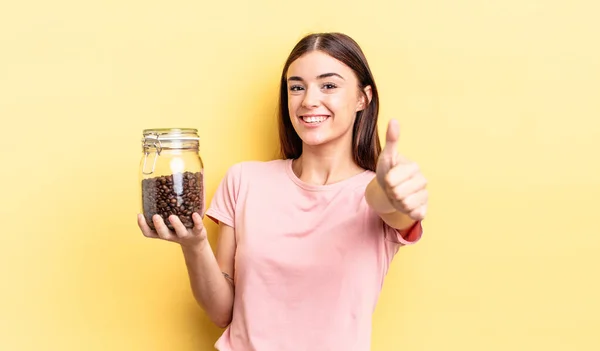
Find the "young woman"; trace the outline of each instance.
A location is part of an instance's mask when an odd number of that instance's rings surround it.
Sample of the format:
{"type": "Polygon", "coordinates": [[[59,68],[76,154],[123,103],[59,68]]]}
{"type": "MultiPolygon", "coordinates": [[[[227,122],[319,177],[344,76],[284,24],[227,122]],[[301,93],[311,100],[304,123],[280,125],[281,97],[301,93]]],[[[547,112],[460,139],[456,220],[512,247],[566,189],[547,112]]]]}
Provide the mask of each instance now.
{"type": "Polygon", "coordinates": [[[194,213],[195,228],[187,230],[175,215],[168,218],[176,230],[170,232],[160,215],[153,218],[157,231],[150,230],[142,215],[138,217],[138,224],[145,236],[179,243],[182,248],[194,297],[216,325],[227,329],[214,347],[223,351],[317,351],[366,351],[370,349],[372,315],[390,262],[401,246],[417,242],[422,234],[421,222],[425,216],[428,200],[426,181],[418,166],[397,153],[399,126],[393,119],[388,126],[385,147],[381,148],[377,128],[379,101],[377,89],[366,59],[355,41],[340,32],[307,35],[296,45],[285,64],[281,78],[279,129],[282,159],[265,162],[249,161],[232,165],[217,190],[205,215],[219,224],[218,244],[214,256],[200,215],[194,213]]]}

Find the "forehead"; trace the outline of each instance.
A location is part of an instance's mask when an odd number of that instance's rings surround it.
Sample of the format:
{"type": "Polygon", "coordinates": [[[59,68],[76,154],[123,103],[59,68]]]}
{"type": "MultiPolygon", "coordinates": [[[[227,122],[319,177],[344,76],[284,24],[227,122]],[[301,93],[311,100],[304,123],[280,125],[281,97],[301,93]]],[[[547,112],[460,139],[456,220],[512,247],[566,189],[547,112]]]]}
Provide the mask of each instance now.
{"type": "Polygon", "coordinates": [[[295,60],[289,67],[287,73],[287,77],[294,76],[299,76],[306,79],[311,79],[326,73],[337,73],[346,79],[351,79],[353,76],[353,71],[347,66],[340,61],[321,51],[311,51],[295,60]]]}

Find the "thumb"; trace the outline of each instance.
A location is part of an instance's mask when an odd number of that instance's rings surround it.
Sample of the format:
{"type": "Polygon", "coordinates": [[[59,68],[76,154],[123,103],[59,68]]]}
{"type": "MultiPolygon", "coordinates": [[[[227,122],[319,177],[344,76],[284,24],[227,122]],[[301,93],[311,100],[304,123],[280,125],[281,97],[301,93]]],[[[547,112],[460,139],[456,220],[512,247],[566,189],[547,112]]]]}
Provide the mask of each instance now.
{"type": "Polygon", "coordinates": [[[389,122],[386,134],[386,142],[382,153],[389,157],[393,157],[397,152],[397,148],[399,137],[400,132],[400,128],[398,123],[395,119],[391,119],[389,122]]]}

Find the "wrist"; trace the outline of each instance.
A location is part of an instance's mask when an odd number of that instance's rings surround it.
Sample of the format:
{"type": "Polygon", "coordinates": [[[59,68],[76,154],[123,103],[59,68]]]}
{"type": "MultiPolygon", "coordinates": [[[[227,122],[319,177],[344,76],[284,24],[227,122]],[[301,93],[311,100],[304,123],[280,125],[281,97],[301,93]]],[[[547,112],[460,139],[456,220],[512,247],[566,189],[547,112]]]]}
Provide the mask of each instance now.
{"type": "Polygon", "coordinates": [[[180,244],[182,250],[185,256],[199,256],[203,254],[207,249],[210,249],[210,246],[208,242],[208,239],[203,239],[199,241],[192,243],[180,244]]]}

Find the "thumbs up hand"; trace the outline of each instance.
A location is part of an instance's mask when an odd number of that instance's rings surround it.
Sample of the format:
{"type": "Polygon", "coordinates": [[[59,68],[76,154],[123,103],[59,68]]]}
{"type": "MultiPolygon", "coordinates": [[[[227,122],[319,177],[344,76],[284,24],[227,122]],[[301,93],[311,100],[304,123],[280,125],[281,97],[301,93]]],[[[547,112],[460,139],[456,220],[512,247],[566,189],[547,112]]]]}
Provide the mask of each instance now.
{"type": "Polygon", "coordinates": [[[426,189],[427,182],[420,170],[417,164],[406,159],[397,151],[400,129],[397,121],[391,120],[389,123],[386,135],[386,142],[379,157],[376,170],[376,177],[379,184],[387,196],[392,206],[398,211],[407,215],[415,221],[422,220],[425,216],[427,208],[428,197],[428,193],[426,189]]]}

